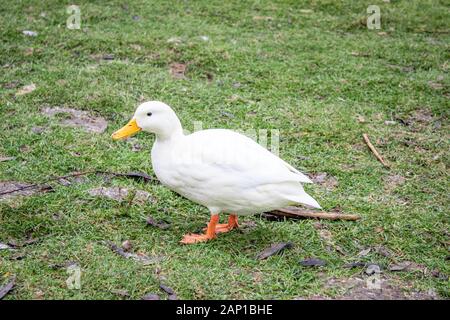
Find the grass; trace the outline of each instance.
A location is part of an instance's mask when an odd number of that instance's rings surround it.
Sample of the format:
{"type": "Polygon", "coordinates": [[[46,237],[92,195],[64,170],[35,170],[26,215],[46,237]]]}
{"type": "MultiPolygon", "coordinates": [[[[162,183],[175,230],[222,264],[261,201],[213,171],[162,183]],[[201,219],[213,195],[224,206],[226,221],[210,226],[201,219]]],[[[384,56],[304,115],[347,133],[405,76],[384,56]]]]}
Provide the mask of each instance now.
{"type": "Polygon", "coordinates": [[[435,291],[440,298],[449,298],[449,280],[431,276],[431,269],[449,276],[449,152],[449,13],[444,1],[333,1],[132,1],[127,5],[114,1],[76,1],[81,9],[81,30],[66,29],[65,1],[1,2],[0,99],[0,154],[16,158],[0,163],[0,181],[40,182],[49,177],[82,170],[143,171],[152,174],[149,152],[154,137],[145,133],[135,137],[144,150],[132,153],[130,142],[113,142],[109,135],[128,121],[140,100],[161,100],[173,106],[187,130],[193,130],[193,121],[202,121],[204,128],[259,129],[280,129],[280,156],[306,173],[326,172],[340,183],[331,190],[315,184],[306,188],[327,210],[339,206],[344,212],[361,214],[360,222],[320,222],[345,255],[333,249],[321,238],[314,220],[271,222],[257,216],[242,219],[257,223],[248,233],[231,232],[210,243],[182,247],[178,242],[184,233],[200,229],[208,219],[207,210],[180,197],[159,184],[146,184],[125,179],[106,181],[97,175],[67,187],[53,183],[54,191],[0,202],[0,243],[12,239],[23,240],[30,234],[41,241],[18,250],[26,256],[20,260],[11,259],[16,252],[0,250],[0,284],[15,273],[18,283],[6,299],[119,299],[114,290],[127,290],[131,298],[138,299],[148,292],[159,292],[160,277],[183,299],[287,299],[316,296],[339,297],[346,289],[328,287],[329,278],[346,279],[361,275],[362,269],[344,269],[343,264],[354,261],[376,262],[382,267],[384,275],[402,291],[435,291]],[[108,120],[108,130],[101,135],[58,125],[59,118],[50,118],[40,113],[44,106],[60,106],[89,111],[108,120]],[[151,192],[153,203],[143,206],[88,196],[88,189],[109,184],[151,192]],[[116,255],[101,242],[131,240],[134,250],[166,257],[163,261],[149,267],[116,255]],[[82,271],[80,291],[66,288],[67,271],[49,266],[76,260],[82,271]],[[267,246],[279,241],[292,241],[295,248],[261,262],[254,257],[267,246]],[[380,5],[382,30],[368,30],[364,25],[369,4],[380,5]],[[389,264],[410,260],[424,267],[428,272],[388,272],[389,264]],[[393,166],[387,170],[370,153],[361,138],[367,132],[378,150],[393,166]],[[144,220],[148,213],[172,223],[169,231],[148,227],[144,220]],[[307,269],[300,267],[298,260],[313,256],[328,261],[327,267],[307,269]],[[186,79],[174,79],[168,71],[171,63],[187,63],[186,79]],[[394,255],[385,258],[374,250],[359,258],[360,250],[379,246],[389,249],[394,255]],[[14,95],[21,86],[35,83],[36,91],[20,96],[14,95]],[[38,37],[23,36],[22,30],[38,31],[38,37]],[[32,133],[35,126],[45,127],[43,134],[32,133]],[[104,54],[114,54],[112,62],[101,59],[104,54]],[[180,38],[179,43],[167,43],[172,37],[180,38]],[[19,87],[8,89],[13,81],[18,81],[19,87]],[[403,184],[394,183],[396,177],[404,178],[403,184]]]}

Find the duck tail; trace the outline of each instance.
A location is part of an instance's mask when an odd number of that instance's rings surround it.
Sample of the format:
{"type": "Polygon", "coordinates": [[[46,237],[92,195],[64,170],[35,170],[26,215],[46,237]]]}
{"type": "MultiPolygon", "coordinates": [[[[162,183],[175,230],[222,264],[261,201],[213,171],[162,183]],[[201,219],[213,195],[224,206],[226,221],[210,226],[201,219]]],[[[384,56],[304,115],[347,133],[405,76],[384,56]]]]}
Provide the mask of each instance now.
{"type": "Polygon", "coordinates": [[[315,208],[320,209],[322,208],[318,202],[312,197],[304,191],[301,191],[303,192],[299,195],[294,196],[290,196],[289,199],[290,200],[296,203],[298,203],[309,206],[315,208]]]}

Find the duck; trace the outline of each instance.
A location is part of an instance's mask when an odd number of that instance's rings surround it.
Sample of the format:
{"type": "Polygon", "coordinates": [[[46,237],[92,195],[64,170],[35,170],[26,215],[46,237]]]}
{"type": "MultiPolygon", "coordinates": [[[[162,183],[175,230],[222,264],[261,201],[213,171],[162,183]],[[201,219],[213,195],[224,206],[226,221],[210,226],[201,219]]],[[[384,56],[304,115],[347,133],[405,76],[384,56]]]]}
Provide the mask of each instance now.
{"type": "Polygon", "coordinates": [[[202,233],[189,233],[184,235],[180,242],[184,244],[194,244],[214,239],[218,234],[228,232],[239,227],[238,216],[252,215],[299,204],[315,208],[321,208],[318,202],[304,191],[303,184],[313,183],[307,176],[247,136],[229,129],[208,129],[186,134],[178,117],[170,106],[160,101],[148,101],[139,105],[130,121],[111,135],[113,140],[127,139],[141,131],[154,134],[155,138],[151,151],[151,161],[154,173],[160,182],[171,190],[192,201],[207,208],[210,213],[210,219],[202,233]],[[219,223],[220,214],[228,215],[227,223],[219,223]]]}

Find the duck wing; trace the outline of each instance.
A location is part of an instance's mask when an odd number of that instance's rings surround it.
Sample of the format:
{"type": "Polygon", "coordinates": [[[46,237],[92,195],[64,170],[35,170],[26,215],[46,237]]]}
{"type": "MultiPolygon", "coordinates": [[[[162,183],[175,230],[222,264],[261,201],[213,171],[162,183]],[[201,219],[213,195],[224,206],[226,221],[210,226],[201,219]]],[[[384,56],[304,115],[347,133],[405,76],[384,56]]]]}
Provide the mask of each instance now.
{"type": "Polygon", "coordinates": [[[277,183],[287,181],[306,183],[313,183],[308,177],[251,139],[246,136],[230,130],[218,129],[211,129],[196,132],[186,137],[181,148],[184,150],[177,154],[183,154],[185,158],[180,161],[181,166],[180,169],[192,175],[196,175],[201,180],[207,176],[212,177],[220,177],[225,180],[234,180],[237,176],[242,184],[245,180],[246,187],[254,187],[260,185],[277,183]]]}

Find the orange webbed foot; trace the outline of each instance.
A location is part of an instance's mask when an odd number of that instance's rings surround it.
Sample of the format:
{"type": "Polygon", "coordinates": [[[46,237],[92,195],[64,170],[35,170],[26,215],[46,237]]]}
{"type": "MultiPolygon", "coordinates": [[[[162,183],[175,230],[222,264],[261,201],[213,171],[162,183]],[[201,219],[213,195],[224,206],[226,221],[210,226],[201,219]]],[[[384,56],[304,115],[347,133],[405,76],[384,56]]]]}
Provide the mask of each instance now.
{"type": "MultiPolygon", "coordinates": [[[[228,232],[232,230],[228,224],[217,224],[215,228],[215,233],[223,233],[228,232]]],[[[207,231],[207,227],[206,227],[202,229],[204,230],[202,231],[207,231]]]]}
{"type": "Polygon", "coordinates": [[[186,234],[180,242],[180,243],[185,244],[194,244],[211,240],[215,238],[213,235],[213,237],[209,236],[206,234],[186,234]]]}
{"type": "Polygon", "coordinates": [[[211,240],[215,238],[215,231],[217,224],[219,220],[219,215],[217,214],[213,214],[215,215],[211,215],[211,218],[206,231],[205,234],[190,234],[184,235],[183,239],[180,242],[183,244],[193,244],[201,242],[205,242],[211,240]]]}
{"type": "MultiPolygon", "coordinates": [[[[225,233],[230,231],[239,227],[237,215],[232,214],[232,215],[229,216],[228,223],[226,224],[216,224],[215,229],[215,233],[225,233]]],[[[202,230],[207,231],[208,227],[207,227],[202,230]]]]}

